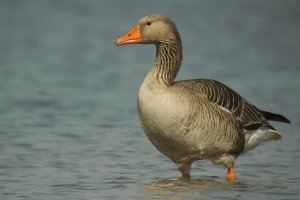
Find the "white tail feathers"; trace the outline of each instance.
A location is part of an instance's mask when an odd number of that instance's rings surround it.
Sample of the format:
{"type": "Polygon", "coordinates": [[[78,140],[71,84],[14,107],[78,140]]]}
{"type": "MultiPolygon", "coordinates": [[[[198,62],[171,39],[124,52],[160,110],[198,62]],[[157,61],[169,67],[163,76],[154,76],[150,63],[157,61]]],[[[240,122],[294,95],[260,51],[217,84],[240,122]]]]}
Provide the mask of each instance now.
{"type": "Polygon", "coordinates": [[[274,130],[269,129],[264,127],[262,127],[257,130],[250,131],[246,131],[244,132],[245,136],[245,145],[243,153],[245,153],[261,144],[262,143],[269,140],[278,140],[282,138],[282,135],[278,132],[274,130]]]}
{"type": "Polygon", "coordinates": [[[275,140],[280,140],[282,137],[281,133],[278,132],[273,130],[269,130],[270,134],[270,139],[275,140]]]}

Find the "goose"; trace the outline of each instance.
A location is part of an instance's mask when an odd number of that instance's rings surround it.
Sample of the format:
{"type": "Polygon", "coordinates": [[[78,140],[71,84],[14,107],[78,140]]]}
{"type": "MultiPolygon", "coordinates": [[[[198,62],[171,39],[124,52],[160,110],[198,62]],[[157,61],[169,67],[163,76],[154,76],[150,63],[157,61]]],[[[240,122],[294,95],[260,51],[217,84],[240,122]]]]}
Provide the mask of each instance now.
{"type": "Polygon", "coordinates": [[[143,129],[145,133],[153,145],[163,154],[169,158],[175,163],[183,178],[191,178],[190,172],[191,166],[194,161],[206,159],[211,160],[215,164],[224,165],[227,169],[227,178],[230,182],[236,180],[236,175],[234,169],[234,163],[236,158],[240,155],[249,151],[264,142],[270,140],[278,140],[282,138],[281,133],[277,132],[268,120],[290,123],[288,119],[282,115],[260,110],[233,90],[225,85],[215,80],[205,79],[184,80],[176,82],[174,80],[181,66],[182,56],[182,46],[180,36],[174,23],[169,17],[157,14],[142,17],[138,22],[128,33],[116,40],[116,45],[139,44],[154,44],[156,47],[156,57],[155,62],[151,69],[146,76],[139,90],[137,104],[139,118],[143,129]]]}

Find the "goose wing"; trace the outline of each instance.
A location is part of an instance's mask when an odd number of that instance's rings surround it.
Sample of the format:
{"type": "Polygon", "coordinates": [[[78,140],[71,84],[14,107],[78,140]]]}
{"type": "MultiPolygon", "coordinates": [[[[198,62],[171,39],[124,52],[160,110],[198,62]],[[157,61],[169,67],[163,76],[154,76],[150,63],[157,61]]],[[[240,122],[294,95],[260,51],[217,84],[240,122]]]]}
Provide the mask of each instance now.
{"type": "Polygon", "coordinates": [[[225,110],[231,114],[235,118],[239,120],[243,126],[245,130],[253,130],[258,128],[262,126],[266,126],[272,129],[274,129],[269,123],[263,113],[263,111],[261,111],[253,105],[243,98],[236,92],[225,85],[219,82],[214,80],[204,79],[196,79],[198,80],[180,81],[175,83],[174,86],[178,86],[182,87],[190,93],[200,95],[205,98],[210,102],[215,104],[221,109],[225,110]]]}

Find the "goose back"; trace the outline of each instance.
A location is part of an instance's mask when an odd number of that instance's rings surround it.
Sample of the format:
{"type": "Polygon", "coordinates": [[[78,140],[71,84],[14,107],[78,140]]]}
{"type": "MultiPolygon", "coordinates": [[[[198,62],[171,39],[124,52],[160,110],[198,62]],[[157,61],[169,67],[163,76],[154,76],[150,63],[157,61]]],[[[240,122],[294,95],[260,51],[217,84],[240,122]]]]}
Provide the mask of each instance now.
{"type": "Polygon", "coordinates": [[[267,120],[263,112],[243,98],[237,93],[233,90],[225,85],[215,80],[205,79],[195,79],[197,80],[180,81],[175,83],[174,86],[183,88],[191,95],[199,95],[205,97],[208,103],[212,103],[217,105],[221,109],[231,114],[231,116],[239,121],[245,130],[252,130],[257,129],[262,126],[265,126],[274,129],[267,120]]]}

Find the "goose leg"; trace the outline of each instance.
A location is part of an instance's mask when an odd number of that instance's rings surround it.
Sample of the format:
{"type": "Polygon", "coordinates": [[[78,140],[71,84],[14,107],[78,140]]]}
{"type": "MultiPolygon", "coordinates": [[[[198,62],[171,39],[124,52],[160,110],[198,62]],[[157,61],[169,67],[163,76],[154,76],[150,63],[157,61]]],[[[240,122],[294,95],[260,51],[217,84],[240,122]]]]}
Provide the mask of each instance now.
{"type": "Polygon", "coordinates": [[[191,170],[191,164],[193,163],[176,163],[177,166],[179,171],[181,172],[183,178],[191,178],[190,172],[191,170]]]}
{"type": "Polygon", "coordinates": [[[237,156],[229,155],[224,154],[224,155],[212,157],[211,160],[214,164],[218,164],[226,166],[228,170],[227,174],[227,178],[229,181],[233,181],[236,180],[236,176],[234,170],[234,161],[236,157],[237,156]]]}
{"type": "Polygon", "coordinates": [[[233,181],[236,180],[236,176],[234,170],[233,166],[232,168],[231,166],[229,169],[228,167],[227,178],[229,181],[233,181]]]}

